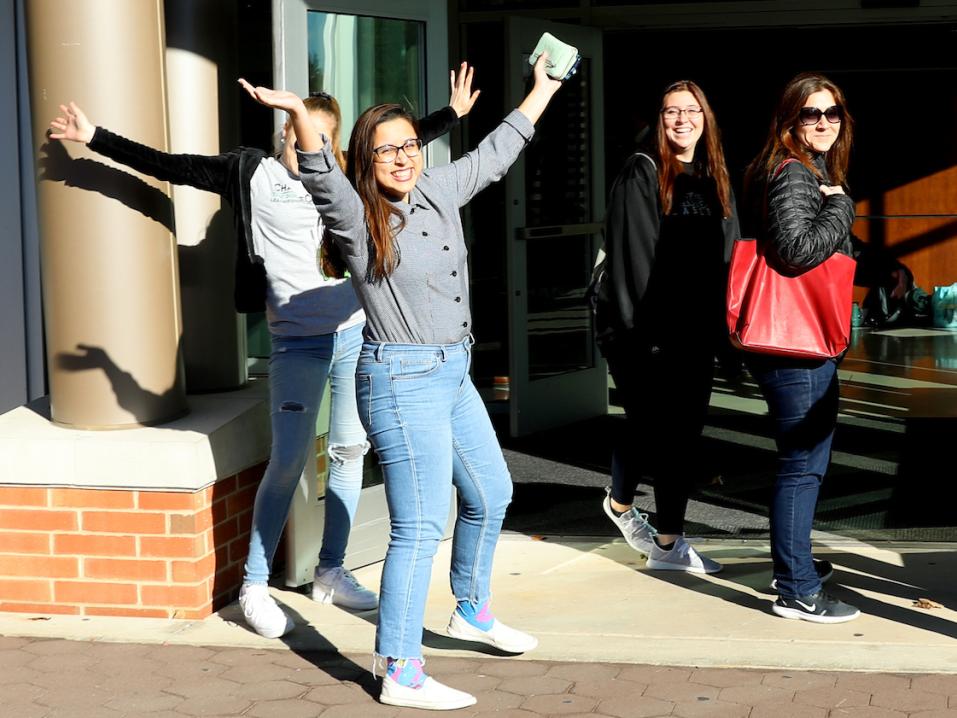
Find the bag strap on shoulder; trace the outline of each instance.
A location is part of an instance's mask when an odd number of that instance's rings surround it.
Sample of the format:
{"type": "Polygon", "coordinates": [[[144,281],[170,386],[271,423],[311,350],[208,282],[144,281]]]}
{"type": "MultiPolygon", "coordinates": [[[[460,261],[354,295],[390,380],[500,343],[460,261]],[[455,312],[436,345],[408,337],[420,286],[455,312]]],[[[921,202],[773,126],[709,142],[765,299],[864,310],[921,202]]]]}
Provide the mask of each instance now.
{"type": "Polygon", "coordinates": [[[795,162],[799,162],[798,158],[790,157],[781,162],[774,170],[771,175],[771,179],[775,179],[783,170],[787,165],[795,162]]]}
{"type": "Polygon", "coordinates": [[[657,171],[657,166],[653,158],[649,155],[643,152],[636,152],[632,155],[638,157],[643,157],[651,164],[653,168],[657,171]]]}

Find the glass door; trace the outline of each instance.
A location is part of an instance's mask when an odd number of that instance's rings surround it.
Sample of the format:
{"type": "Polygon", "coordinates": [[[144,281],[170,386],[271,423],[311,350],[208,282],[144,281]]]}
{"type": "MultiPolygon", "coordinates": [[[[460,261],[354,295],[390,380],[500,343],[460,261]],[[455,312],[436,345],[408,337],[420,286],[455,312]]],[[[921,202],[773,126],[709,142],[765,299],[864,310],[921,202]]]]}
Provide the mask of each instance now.
{"type": "MultiPolygon", "coordinates": [[[[316,0],[273,0],[275,62],[274,84],[302,95],[322,90],[336,97],[342,113],[341,139],[346,146],[357,116],[370,105],[397,101],[419,117],[445,105],[448,99],[447,22],[445,3],[422,0],[356,0],[348,2],[324,2],[316,0]]],[[[321,540],[329,462],[325,452],[329,427],[329,394],[327,389],[317,427],[316,452],[311,452],[290,511],[286,537],[286,585],[297,586],[310,582],[321,540]]],[[[367,456],[361,498],[351,532],[345,563],[350,569],[383,559],[388,542],[389,522],[381,476],[371,451],[367,456]]],[[[427,163],[438,164],[450,161],[448,136],[430,143],[425,152],[427,163]]],[[[277,112],[274,120],[277,133],[286,117],[277,112]]]]}
{"type": "Polygon", "coordinates": [[[517,106],[531,85],[531,70],[527,60],[544,30],[579,49],[583,59],[577,72],[555,96],[536,128],[536,137],[507,176],[506,183],[509,332],[509,406],[511,433],[517,436],[604,414],[607,410],[607,369],[595,346],[591,314],[583,298],[601,242],[601,228],[605,207],[603,158],[601,139],[603,133],[602,46],[600,29],[510,17],[506,27],[510,106],[517,106]]]}
{"type": "MultiPolygon", "coordinates": [[[[341,136],[345,145],[358,114],[371,105],[386,102],[396,102],[407,106],[413,114],[422,116],[448,103],[448,63],[447,16],[445,3],[426,0],[359,0],[344,2],[313,0],[274,0],[276,60],[274,70],[275,84],[305,96],[308,92],[325,91],[335,96],[339,103],[343,118],[341,136]]],[[[448,136],[444,136],[426,147],[426,161],[432,165],[450,161],[448,136]]],[[[284,120],[281,112],[276,115],[277,132],[284,120]]]]}

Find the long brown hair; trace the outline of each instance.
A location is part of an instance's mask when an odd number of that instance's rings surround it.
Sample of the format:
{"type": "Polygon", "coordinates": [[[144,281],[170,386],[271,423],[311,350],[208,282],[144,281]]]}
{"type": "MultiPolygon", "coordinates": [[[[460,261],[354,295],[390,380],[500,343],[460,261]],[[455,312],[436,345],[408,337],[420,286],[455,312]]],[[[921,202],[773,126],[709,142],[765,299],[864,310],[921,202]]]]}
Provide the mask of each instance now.
{"type": "Polygon", "coordinates": [[[836,103],[844,108],[843,120],[836,140],[825,156],[828,179],[832,184],[841,185],[845,183],[849,156],[853,135],[853,119],[847,109],[845,98],[840,88],[825,76],[815,73],[801,73],[792,79],[785,87],[771,123],[767,139],[763,149],[747,168],[744,186],[749,187],[755,182],[764,182],[780,163],[790,158],[797,159],[817,176],[823,179],[812,161],[812,151],[801,143],[796,134],[799,114],[810,95],[823,90],[830,91],[836,103]]]}
{"type": "Polygon", "coordinates": [[[337,100],[330,94],[323,92],[313,92],[303,100],[304,106],[309,113],[322,112],[329,114],[334,120],[333,134],[330,141],[334,156],[341,169],[345,170],[346,163],[341,144],[341,112],[337,100]]]}
{"type": "Polygon", "coordinates": [[[346,175],[356,190],[364,206],[366,223],[372,243],[372,264],[370,268],[371,279],[380,280],[390,275],[399,264],[400,259],[394,238],[405,227],[405,218],[401,211],[392,204],[379,188],[374,175],[373,155],[375,131],[380,124],[397,119],[405,119],[411,124],[418,136],[418,121],[399,104],[381,104],[365,110],[357,120],[350,138],[346,170],[346,175]]]}
{"type": "MultiPolygon", "coordinates": [[[[662,94],[662,102],[671,93],[685,91],[690,92],[703,110],[704,124],[702,137],[697,146],[695,154],[699,152],[698,147],[704,146],[706,173],[716,181],[717,195],[725,218],[730,217],[732,213],[730,181],[726,165],[719,129],[713,112],[702,89],[695,83],[689,80],[681,80],[668,85],[662,94]]],[[[668,141],[665,131],[664,117],[660,112],[657,127],[657,149],[660,160],[658,169],[659,191],[663,214],[669,214],[672,208],[675,180],[683,171],[682,165],[668,141]]]]}
{"type": "MultiPolygon", "coordinates": [[[[333,154],[341,169],[345,170],[346,162],[341,145],[341,111],[337,100],[330,94],[323,92],[313,92],[302,101],[308,113],[323,112],[331,116],[334,122],[330,141],[333,154]]],[[[324,231],[320,247],[319,259],[322,272],[326,277],[342,278],[345,274],[346,267],[339,251],[328,231],[324,231]]]]}

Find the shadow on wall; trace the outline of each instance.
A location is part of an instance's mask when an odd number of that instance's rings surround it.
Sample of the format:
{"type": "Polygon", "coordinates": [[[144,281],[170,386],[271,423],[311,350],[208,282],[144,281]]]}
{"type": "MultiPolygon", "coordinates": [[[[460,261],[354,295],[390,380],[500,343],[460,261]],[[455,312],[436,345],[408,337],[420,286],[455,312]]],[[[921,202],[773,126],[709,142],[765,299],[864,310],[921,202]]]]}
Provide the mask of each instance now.
{"type": "MultiPolygon", "coordinates": [[[[235,261],[235,235],[232,211],[227,207],[219,210],[211,218],[199,243],[191,245],[178,244],[177,251],[180,280],[184,347],[189,347],[191,363],[186,387],[188,392],[207,392],[238,388],[231,380],[223,387],[219,357],[223,349],[221,336],[210,333],[202,320],[205,315],[203,308],[214,302],[220,303],[215,314],[224,317],[233,316],[233,268],[235,261]],[[210,284],[216,291],[209,293],[210,284]]],[[[131,173],[93,160],[72,158],[61,141],[49,141],[41,149],[38,177],[41,181],[59,182],[110,198],[156,222],[175,235],[174,203],[165,193],[131,173]]]]}
{"type": "MultiPolygon", "coordinates": [[[[115,363],[106,350],[101,347],[78,343],[75,353],[59,352],[54,359],[57,369],[66,372],[102,370],[110,382],[118,404],[133,415],[137,422],[146,425],[154,422],[149,419],[163,413],[156,408],[175,404],[178,392],[175,386],[161,394],[150,391],[139,385],[131,373],[125,371],[115,363]]],[[[176,416],[164,416],[163,423],[184,415],[188,410],[176,416]]],[[[177,361],[182,362],[182,341],[177,350],[177,361]]]]}
{"type": "Polygon", "coordinates": [[[96,161],[87,159],[73,159],[60,141],[48,141],[41,147],[38,165],[38,181],[63,182],[65,185],[95,192],[120,202],[131,209],[161,224],[171,232],[175,232],[173,206],[172,202],[166,194],[132,174],[96,161]]]}

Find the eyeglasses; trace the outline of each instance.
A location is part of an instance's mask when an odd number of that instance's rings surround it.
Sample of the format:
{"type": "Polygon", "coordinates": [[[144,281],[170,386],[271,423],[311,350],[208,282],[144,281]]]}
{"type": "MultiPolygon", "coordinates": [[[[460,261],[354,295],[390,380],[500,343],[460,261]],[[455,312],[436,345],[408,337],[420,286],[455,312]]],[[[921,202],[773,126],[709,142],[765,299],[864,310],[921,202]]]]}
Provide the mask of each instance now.
{"type": "Polygon", "coordinates": [[[397,158],[400,148],[408,159],[419,155],[422,147],[422,140],[417,138],[409,138],[400,146],[386,144],[373,149],[374,161],[381,163],[391,163],[397,158]]]}
{"type": "Polygon", "coordinates": [[[802,107],[799,112],[798,119],[801,125],[815,125],[819,123],[823,115],[830,124],[836,124],[842,122],[844,118],[844,108],[840,105],[834,105],[823,110],[812,106],[802,107]]]}
{"type": "Polygon", "coordinates": [[[660,113],[667,122],[673,122],[677,120],[681,114],[685,114],[690,119],[696,119],[703,113],[703,109],[699,106],[691,106],[683,108],[679,108],[674,106],[670,106],[662,109],[660,113]]]}
{"type": "Polygon", "coordinates": [[[309,93],[308,97],[313,98],[317,98],[326,100],[330,100],[334,99],[332,95],[324,91],[313,91],[309,93]]]}

